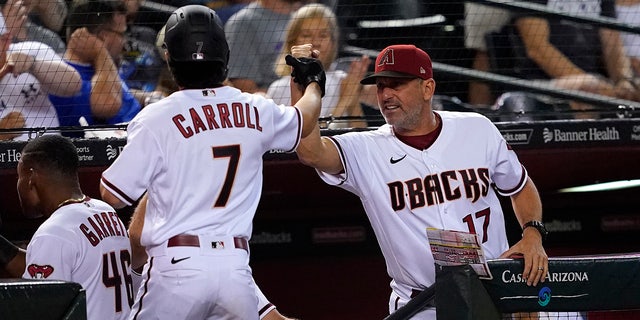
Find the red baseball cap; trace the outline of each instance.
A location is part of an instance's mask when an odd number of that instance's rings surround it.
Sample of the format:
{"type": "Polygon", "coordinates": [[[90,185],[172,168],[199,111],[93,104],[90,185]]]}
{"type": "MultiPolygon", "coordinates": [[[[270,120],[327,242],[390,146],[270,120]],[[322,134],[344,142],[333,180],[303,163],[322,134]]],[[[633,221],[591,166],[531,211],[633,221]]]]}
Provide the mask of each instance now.
{"type": "Polygon", "coordinates": [[[391,45],[382,50],[376,59],[375,72],[359,81],[362,84],[375,84],[375,78],[380,77],[413,78],[430,79],[433,75],[431,59],[427,53],[416,46],[403,44],[404,45],[391,45]]]}

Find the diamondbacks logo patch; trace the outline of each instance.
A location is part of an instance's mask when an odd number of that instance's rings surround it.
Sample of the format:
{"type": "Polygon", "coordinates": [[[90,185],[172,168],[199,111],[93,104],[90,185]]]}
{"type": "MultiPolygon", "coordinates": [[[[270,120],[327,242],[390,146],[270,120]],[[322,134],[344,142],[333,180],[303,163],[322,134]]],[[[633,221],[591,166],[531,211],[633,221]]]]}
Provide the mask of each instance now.
{"type": "Polygon", "coordinates": [[[32,264],[27,267],[27,270],[32,279],[45,279],[47,278],[53,273],[54,269],[53,267],[49,265],[45,265],[43,266],[35,264],[32,264]]]}
{"type": "Polygon", "coordinates": [[[378,64],[378,66],[388,65],[392,65],[395,64],[394,51],[393,49],[387,49],[384,53],[380,60],[378,64]]]}

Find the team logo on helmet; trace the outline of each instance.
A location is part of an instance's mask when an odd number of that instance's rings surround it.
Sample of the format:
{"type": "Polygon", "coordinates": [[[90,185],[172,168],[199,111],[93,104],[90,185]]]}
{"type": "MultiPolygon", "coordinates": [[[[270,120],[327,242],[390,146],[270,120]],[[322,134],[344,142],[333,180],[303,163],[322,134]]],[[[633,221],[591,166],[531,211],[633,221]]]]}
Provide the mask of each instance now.
{"type": "Polygon", "coordinates": [[[32,278],[37,279],[45,279],[47,278],[53,273],[54,269],[53,267],[49,265],[45,265],[43,266],[35,264],[32,264],[27,267],[27,271],[32,278]]]}

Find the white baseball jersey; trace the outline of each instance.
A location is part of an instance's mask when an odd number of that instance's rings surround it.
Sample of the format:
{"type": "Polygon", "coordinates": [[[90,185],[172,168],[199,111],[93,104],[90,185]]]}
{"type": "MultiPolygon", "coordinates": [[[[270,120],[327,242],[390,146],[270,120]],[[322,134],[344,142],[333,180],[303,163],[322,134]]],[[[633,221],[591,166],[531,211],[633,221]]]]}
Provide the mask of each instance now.
{"type": "Polygon", "coordinates": [[[128,205],[132,203],[148,189],[149,197],[141,239],[141,244],[148,247],[162,244],[172,236],[183,233],[227,235],[249,239],[252,231],[252,222],[262,191],[262,168],[264,152],[275,149],[291,152],[298,146],[301,133],[302,118],[297,108],[277,105],[273,101],[260,96],[243,93],[234,87],[222,87],[214,89],[177,91],[166,98],[143,109],[128,125],[127,144],[118,158],[103,174],[101,184],[128,205]]]}
{"type": "MultiPolygon", "coordinates": [[[[11,73],[7,73],[0,81],[0,119],[9,113],[15,111],[20,112],[26,120],[25,127],[58,127],[59,123],[56,111],[48,97],[48,92],[44,91],[40,83],[35,76],[29,73],[21,73],[16,77],[11,73]]],[[[22,42],[11,44],[7,53],[16,52],[21,52],[33,56],[36,60],[47,61],[62,60],[51,48],[42,43],[36,42],[22,42]]],[[[13,139],[16,140],[28,140],[28,134],[23,134],[13,139]]]]}
{"type": "Polygon", "coordinates": [[[70,281],[81,284],[86,291],[87,319],[125,319],[129,314],[135,291],[132,285],[130,268],[131,260],[131,250],[126,228],[111,206],[101,201],[87,197],[83,202],[64,205],[55,211],[35,232],[27,248],[26,261],[26,268],[23,278],[30,279],[48,279],[70,281]]]}
{"type": "Polygon", "coordinates": [[[434,262],[425,232],[428,227],[477,233],[487,258],[495,258],[508,249],[508,245],[502,210],[493,185],[503,195],[511,195],[521,190],[527,179],[527,173],[496,127],[486,117],[473,113],[438,112],[442,120],[442,129],[434,143],[425,150],[419,150],[405,144],[395,137],[390,125],[385,125],[374,131],[342,134],[332,137],[340,152],[345,172],[339,175],[319,174],[325,182],[337,185],[359,196],[362,202],[385,258],[388,272],[393,281],[391,285],[395,293],[405,301],[409,299],[412,289],[423,289],[435,282],[434,262]]]}

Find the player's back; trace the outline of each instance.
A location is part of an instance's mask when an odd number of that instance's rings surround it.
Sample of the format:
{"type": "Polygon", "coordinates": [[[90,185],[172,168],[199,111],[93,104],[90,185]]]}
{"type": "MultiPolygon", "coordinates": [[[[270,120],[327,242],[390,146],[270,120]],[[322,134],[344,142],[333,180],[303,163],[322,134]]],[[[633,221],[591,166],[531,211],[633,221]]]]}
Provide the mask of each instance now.
{"type": "Polygon", "coordinates": [[[127,319],[134,296],[130,272],[131,254],[129,240],[125,225],[118,217],[113,208],[99,200],[85,198],[85,201],[75,201],[61,207],[41,225],[34,235],[27,249],[27,268],[23,278],[51,279],[77,282],[86,290],[87,310],[88,319],[127,319]]]}
{"type": "MultiPolygon", "coordinates": [[[[152,243],[159,243],[178,233],[212,233],[239,236],[249,238],[251,234],[251,222],[260,198],[262,186],[263,153],[273,149],[293,151],[300,139],[301,117],[296,108],[275,105],[274,101],[255,95],[243,93],[233,87],[222,87],[214,89],[186,90],[179,91],[143,110],[129,126],[130,136],[139,135],[140,139],[129,139],[124,151],[116,161],[124,161],[130,170],[142,172],[142,183],[148,183],[149,199],[146,216],[157,223],[144,229],[154,239],[152,243]],[[136,164],[136,157],[143,157],[146,162],[136,164]]],[[[123,191],[129,189],[107,170],[103,176],[123,191]]]]}

